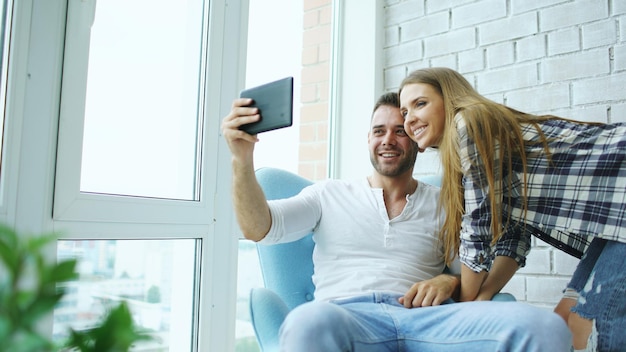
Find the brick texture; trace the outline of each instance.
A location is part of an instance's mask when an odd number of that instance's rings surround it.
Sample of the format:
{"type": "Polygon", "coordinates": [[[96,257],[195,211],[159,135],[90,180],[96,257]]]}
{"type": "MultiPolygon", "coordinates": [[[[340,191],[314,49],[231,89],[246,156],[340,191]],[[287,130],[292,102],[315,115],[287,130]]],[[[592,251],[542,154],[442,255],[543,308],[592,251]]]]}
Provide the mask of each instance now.
{"type": "Polygon", "coordinates": [[[328,116],[329,85],[330,73],[330,53],[332,9],[332,0],[304,0],[303,27],[302,68],[301,89],[300,132],[301,138],[299,148],[298,173],[302,176],[312,180],[326,179],[327,175],[328,116]]]}
{"type": "MultiPolygon", "coordinates": [[[[458,70],[483,94],[489,98],[521,110],[539,114],[550,113],[581,120],[604,122],[626,122],[626,0],[453,0],[423,1],[387,0],[385,4],[385,42],[382,47],[385,60],[385,90],[396,90],[400,82],[408,72],[421,67],[445,66],[458,70]]],[[[561,292],[579,261],[538,240],[533,240],[533,246],[525,268],[519,270],[503,291],[512,292],[519,300],[549,309],[560,299],[561,292]]],[[[438,162],[418,164],[416,175],[438,172],[438,162]]]]}

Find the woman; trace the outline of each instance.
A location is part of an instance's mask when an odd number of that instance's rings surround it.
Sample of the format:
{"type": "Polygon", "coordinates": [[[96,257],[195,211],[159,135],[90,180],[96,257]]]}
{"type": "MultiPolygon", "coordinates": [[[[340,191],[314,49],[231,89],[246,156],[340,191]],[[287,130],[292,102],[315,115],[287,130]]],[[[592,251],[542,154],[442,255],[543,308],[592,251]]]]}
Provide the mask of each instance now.
{"type": "Polygon", "coordinates": [[[582,257],[563,298],[555,310],[567,321],[574,336],[574,349],[623,350],[626,345],[626,264],[626,161],[626,125],[614,124],[583,123],[553,116],[538,116],[521,112],[489,100],[477,93],[465,78],[457,72],[446,68],[430,68],[413,71],[400,85],[401,110],[405,118],[405,129],[421,150],[431,147],[439,148],[444,171],[441,193],[441,204],[447,215],[441,234],[448,253],[447,262],[459,254],[462,264],[461,300],[488,300],[503,287],[523,263],[530,249],[531,234],[574,256],[582,257]]]}

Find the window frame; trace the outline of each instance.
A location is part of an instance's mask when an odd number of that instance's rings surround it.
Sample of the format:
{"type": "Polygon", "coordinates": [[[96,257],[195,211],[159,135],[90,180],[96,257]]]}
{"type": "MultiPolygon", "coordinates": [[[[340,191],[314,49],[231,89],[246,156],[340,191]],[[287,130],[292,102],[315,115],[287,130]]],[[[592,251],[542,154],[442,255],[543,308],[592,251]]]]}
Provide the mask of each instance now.
{"type": "Polygon", "coordinates": [[[21,127],[21,121],[14,121],[7,117],[13,114],[15,104],[11,104],[14,96],[15,88],[20,88],[14,82],[13,76],[11,68],[13,68],[13,72],[23,70],[24,64],[19,59],[14,48],[19,48],[18,37],[15,26],[13,24],[17,15],[13,9],[13,4],[14,0],[5,0],[5,17],[7,22],[4,26],[5,44],[3,50],[7,50],[6,59],[2,64],[8,66],[2,68],[2,75],[6,75],[5,87],[4,108],[4,117],[2,134],[0,137],[0,143],[3,143],[2,152],[0,156],[0,191],[0,220],[6,223],[10,223],[14,222],[15,216],[15,207],[17,191],[17,161],[19,153],[17,148],[12,147],[19,145],[20,136],[18,132],[21,127]]]}
{"type": "Polygon", "coordinates": [[[367,149],[363,147],[363,138],[368,135],[369,125],[363,123],[363,116],[371,116],[371,109],[377,99],[384,91],[384,60],[382,46],[384,42],[385,0],[346,1],[340,0],[333,0],[333,15],[331,53],[330,109],[329,118],[330,133],[329,144],[329,178],[358,179],[372,170],[367,149]],[[356,38],[369,38],[366,40],[353,40],[356,38]]]}
{"type": "MultiPolygon", "coordinates": [[[[211,218],[203,215],[211,214],[214,204],[210,198],[217,174],[209,172],[215,165],[210,165],[212,160],[216,160],[217,152],[216,135],[209,130],[211,122],[200,124],[204,131],[198,131],[200,136],[204,136],[200,164],[201,185],[199,201],[195,201],[90,193],[80,192],[81,165],[90,38],[90,30],[94,20],[96,8],[96,0],[76,1],[70,0],[67,9],[64,61],[60,108],[59,135],[63,137],[57,141],[57,162],[53,214],[54,220],[65,221],[132,223],[191,224],[209,226],[211,218]]],[[[216,74],[207,69],[204,76],[200,81],[210,85],[215,82],[207,78],[216,74]]],[[[204,104],[208,111],[213,103],[210,96],[204,96],[204,104]]],[[[216,50],[209,42],[208,48],[202,47],[208,53],[216,50]]],[[[208,12],[208,5],[212,2],[206,2],[204,10],[208,12]]],[[[206,120],[212,115],[207,114],[200,119],[206,120]]],[[[210,29],[206,28],[205,33],[210,29]]]]}
{"type": "MultiPolygon", "coordinates": [[[[60,211],[53,216],[53,202],[55,198],[55,171],[68,166],[56,163],[58,141],[66,137],[59,128],[60,101],[67,5],[82,0],[21,0],[14,3],[6,114],[3,169],[6,194],[6,207],[0,208],[0,218],[21,232],[33,234],[56,232],[64,239],[124,239],[187,238],[201,239],[202,244],[196,249],[200,255],[197,300],[194,350],[234,350],[237,249],[238,245],[230,198],[230,154],[219,130],[222,117],[229,112],[232,99],[244,85],[246,48],[247,20],[248,0],[233,3],[225,0],[210,0],[209,11],[208,49],[210,53],[207,64],[206,103],[203,146],[203,175],[214,184],[208,185],[204,179],[200,202],[186,202],[169,201],[147,202],[136,197],[102,197],[104,205],[93,206],[90,213],[60,211]],[[128,208],[161,207],[160,211],[177,206],[183,207],[189,203],[196,218],[186,217],[178,212],[164,224],[150,223],[155,219],[149,216],[137,217],[133,223],[127,218],[93,217],[93,209],[105,209],[122,204],[128,208]]],[[[74,194],[69,205],[99,200],[74,194]]],[[[52,333],[52,318],[41,327],[52,333]]],[[[51,259],[56,258],[56,248],[49,248],[48,254],[51,259]]],[[[61,174],[70,169],[61,169],[61,174]]]]}

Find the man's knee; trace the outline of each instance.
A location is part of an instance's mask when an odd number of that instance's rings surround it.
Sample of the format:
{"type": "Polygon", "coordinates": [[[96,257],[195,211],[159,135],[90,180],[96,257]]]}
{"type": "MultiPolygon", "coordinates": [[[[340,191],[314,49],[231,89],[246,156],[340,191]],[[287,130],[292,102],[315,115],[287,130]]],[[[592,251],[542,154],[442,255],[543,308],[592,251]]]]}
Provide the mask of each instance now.
{"type": "Polygon", "coordinates": [[[299,328],[315,329],[321,327],[325,327],[332,324],[333,321],[337,319],[337,307],[330,303],[319,303],[310,303],[304,304],[293,309],[287,316],[282,327],[289,328],[293,326],[299,328]]]}
{"type": "Polygon", "coordinates": [[[295,308],[287,316],[280,330],[280,339],[283,343],[312,344],[316,344],[325,341],[325,343],[339,343],[340,338],[336,335],[345,330],[340,327],[344,322],[346,318],[340,307],[330,303],[320,303],[317,302],[304,304],[295,308]]]}
{"type": "Polygon", "coordinates": [[[563,347],[570,346],[571,342],[571,334],[567,325],[563,318],[557,314],[548,310],[521,303],[513,303],[508,307],[503,307],[500,314],[502,329],[508,330],[508,333],[532,347],[531,350],[537,350],[541,345],[558,341],[563,347]]]}
{"type": "Polygon", "coordinates": [[[513,314],[509,315],[512,321],[516,321],[520,324],[527,327],[528,330],[533,330],[537,333],[542,333],[550,334],[555,331],[564,334],[568,330],[566,322],[561,315],[546,309],[541,308],[522,303],[517,307],[517,311],[513,314]]]}

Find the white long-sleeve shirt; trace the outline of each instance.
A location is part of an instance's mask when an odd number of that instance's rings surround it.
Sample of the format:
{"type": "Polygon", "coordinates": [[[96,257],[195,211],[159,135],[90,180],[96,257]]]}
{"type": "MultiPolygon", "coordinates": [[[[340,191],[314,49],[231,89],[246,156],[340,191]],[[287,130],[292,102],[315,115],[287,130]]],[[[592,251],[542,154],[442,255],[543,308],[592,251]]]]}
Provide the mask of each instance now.
{"type": "Polygon", "coordinates": [[[369,292],[389,292],[403,294],[416,282],[429,279],[441,273],[444,267],[443,250],[436,235],[444,215],[437,215],[437,201],[439,197],[439,188],[420,182],[415,192],[407,197],[407,204],[400,215],[390,220],[384,203],[382,189],[371,188],[367,179],[356,181],[329,180],[318,182],[306,188],[298,195],[289,199],[275,200],[269,202],[272,219],[272,227],[261,243],[266,244],[280,243],[298,240],[312,231],[315,247],[313,255],[314,273],[312,280],[316,287],[315,299],[323,301],[354,296],[369,292]]]}

